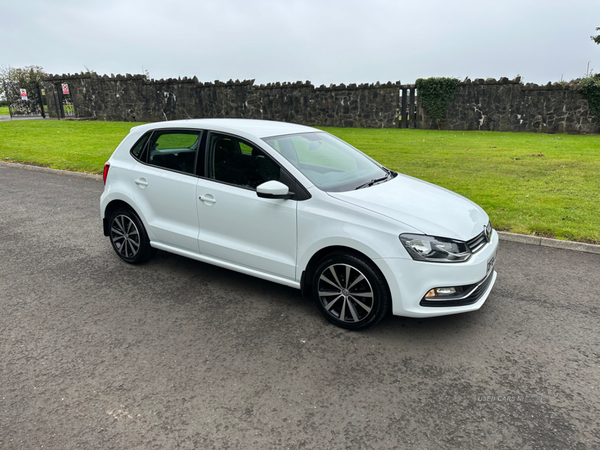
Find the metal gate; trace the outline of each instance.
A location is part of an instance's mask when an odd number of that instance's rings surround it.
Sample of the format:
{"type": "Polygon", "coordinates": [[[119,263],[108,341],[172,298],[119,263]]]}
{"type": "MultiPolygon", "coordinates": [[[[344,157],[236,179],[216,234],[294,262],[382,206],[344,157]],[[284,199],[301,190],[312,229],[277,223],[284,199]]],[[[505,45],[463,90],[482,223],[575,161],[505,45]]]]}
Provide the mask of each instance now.
{"type": "Polygon", "coordinates": [[[75,117],[75,112],[72,94],[68,83],[57,83],[55,86],[55,90],[57,98],[55,96],[55,105],[57,105],[57,114],[59,118],[71,117],[75,117]]]}
{"type": "Polygon", "coordinates": [[[11,117],[46,117],[47,109],[47,104],[44,91],[38,82],[28,82],[12,83],[10,82],[6,84],[5,94],[9,104],[9,113],[11,117]]]}

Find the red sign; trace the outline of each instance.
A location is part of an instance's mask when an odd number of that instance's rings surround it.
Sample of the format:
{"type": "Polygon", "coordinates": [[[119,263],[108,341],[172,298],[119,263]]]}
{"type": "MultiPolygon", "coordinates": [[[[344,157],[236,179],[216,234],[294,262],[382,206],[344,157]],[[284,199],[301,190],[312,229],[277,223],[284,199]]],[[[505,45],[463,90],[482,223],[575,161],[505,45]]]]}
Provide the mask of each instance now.
{"type": "Polygon", "coordinates": [[[64,83],[62,85],[62,91],[64,95],[68,95],[69,93],[69,89],[68,84],[64,83]]]}
{"type": "Polygon", "coordinates": [[[21,99],[24,100],[28,100],[28,96],[27,95],[26,89],[20,89],[21,99]]]}

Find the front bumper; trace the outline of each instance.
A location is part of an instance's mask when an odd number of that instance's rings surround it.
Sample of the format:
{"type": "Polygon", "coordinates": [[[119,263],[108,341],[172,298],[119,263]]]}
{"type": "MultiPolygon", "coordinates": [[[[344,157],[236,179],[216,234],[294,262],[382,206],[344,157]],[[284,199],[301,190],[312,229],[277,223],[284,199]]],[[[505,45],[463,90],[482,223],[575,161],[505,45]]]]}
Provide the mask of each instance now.
{"type": "Polygon", "coordinates": [[[394,315],[410,317],[431,317],[461,313],[477,310],[482,306],[491,292],[497,276],[492,262],[497,254],[499,240],[497,232],[493,231],[490,242],[467,261],[463,263],[439,263],[423,262],[401,258],[385,258],[376,261],[388,282],[392,297],[392,311],[394,315]],[[439,287],[454,287],[457,286],[466,287],[464,294],[447,300],[429,300],[425,298],[426,292],[439,287]]]}

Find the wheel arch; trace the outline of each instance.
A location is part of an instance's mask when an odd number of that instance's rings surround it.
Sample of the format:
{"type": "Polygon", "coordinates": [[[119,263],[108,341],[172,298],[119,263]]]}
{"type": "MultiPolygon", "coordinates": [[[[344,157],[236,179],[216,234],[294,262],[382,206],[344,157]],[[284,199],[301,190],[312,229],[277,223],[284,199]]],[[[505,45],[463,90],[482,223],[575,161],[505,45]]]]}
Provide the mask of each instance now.
{"type": "Polygon", "coordinates": [[[342,253],[340,252],[351,254],[360,258],[364,259],[374,265],[381,273],[389,289],[389,284],[383,273],[374,260],[364,253],[354,248],[342,245],[332,245],[323,248],[316,252],[310,259],[302,273],[301,280],[301,286],[300,286],[302,295],[311,295],[311,287],[315,269],[316,269],[320,262],[328,256],[335,253],[342,253]]]}
{"type": "Polygon", "coordinates": [[[103,213],[103,231],[105,236],[109,236],[109,231],[110,226],[108,222],[113,212],[121,208],[125,208],[129,209],[135,213],[139,218],[139,215],[135,209],[128,203],[120,199],[116,199],[109,202],[106,206],[103,213]]]}

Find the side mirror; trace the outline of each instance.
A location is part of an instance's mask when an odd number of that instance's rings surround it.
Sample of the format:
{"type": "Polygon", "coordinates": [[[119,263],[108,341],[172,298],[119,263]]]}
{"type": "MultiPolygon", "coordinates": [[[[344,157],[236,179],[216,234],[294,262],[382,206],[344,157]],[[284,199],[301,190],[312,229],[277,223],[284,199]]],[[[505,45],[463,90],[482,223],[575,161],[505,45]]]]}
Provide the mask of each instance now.
{"type": "Polygon", "coordinates": [[[294,193],[289,191],[288,186],[278,181],[272,180],[264,183],[260,185],[256,188],[257,196],[262,198],[279,199],[288,199],[293,197],[294,193]]]}

